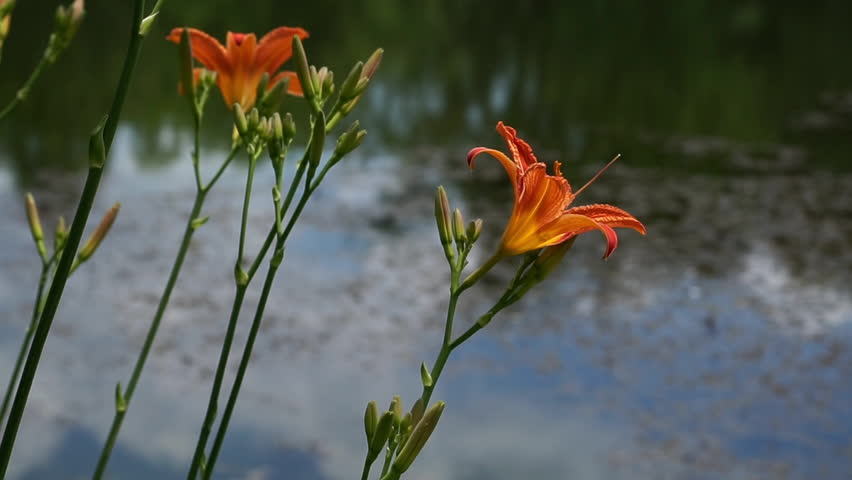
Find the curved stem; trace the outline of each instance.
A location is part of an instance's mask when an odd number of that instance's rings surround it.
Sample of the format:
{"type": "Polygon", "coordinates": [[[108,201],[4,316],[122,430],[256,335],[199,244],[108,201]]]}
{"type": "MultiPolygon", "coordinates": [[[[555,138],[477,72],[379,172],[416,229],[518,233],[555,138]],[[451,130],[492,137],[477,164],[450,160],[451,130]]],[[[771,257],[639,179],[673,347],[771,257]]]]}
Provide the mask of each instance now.
{"type": "Polygon", "coordinates": [[[50,273],[51,264],[44,261],[40,277],[33,309],[33,313],[12,372],[0,411],[0,425],[2,425],[7,413],[14,389],[19,377],[22,366],[34,334],[43,305],[43,298],[44,288],[50,273]]]}
{"type": "Polygon", "coordinates": [[[4,118],[27,97],[32,86],[37,80],[48,66],[52,64],[53,60],[47,54],[47,50],[33,71],[15,95],[4,108],[0,112],[0,121],[4,118]]]}
{"type": "Polygon", "coordinates": [[[244,253],[245,241],[249,208],[250,204],[253,181],[258,155],[253,155],[250,159],[246,182],[245,193],[241,221],[241,225],[237,261],[237,267],[240,269],[244,253]]]}
{"type": "Polygon", "coordinates": [[[93,480],[98,480],[102,478],[127,411],[130,407],[131,401],[151,348],[156,337],[162,318],[169,303],[171,294],[176,283],[195,230],[192,223],[200,214],[206,195],[206,190],[199,190],[196,195],[195,201],[187,221],[183,237],[176,257],[147,334],[124,393],[125,401],[125,409],[116,409],[112,424],[93,476],[93,480]]]}

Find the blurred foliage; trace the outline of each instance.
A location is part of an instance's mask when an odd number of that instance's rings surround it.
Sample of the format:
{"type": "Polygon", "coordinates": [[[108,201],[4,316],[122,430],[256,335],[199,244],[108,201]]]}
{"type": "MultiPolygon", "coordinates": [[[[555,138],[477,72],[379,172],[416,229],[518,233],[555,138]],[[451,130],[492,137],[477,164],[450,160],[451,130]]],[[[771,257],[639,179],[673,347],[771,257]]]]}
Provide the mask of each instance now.
{"type": "MultiPolygon", "coordinates": [[[[852,90],[852,64],[839,56],[840,46],[852,44],[851,3],[844,0],[803,2],[762,0],[626,1],[601,0],[577,2],[542,0],[533,2],[424,0],[416,3],[387,0],[291,2],[255,0],[248,9],[244,2],[213,0],[169,2],[144,50],[125,117],[137,136],[144,161],[152,166],[175,157],[162,142],[163,129],[186,129],[189,117],[176,97],[176,60],[173,46],[161,40],[172,26],[196,26],[223,40],[226,30],[264,32],[281,24],[302,26],[312,33],[306,44],[311,62],[329,65],[341,78],[356,59],[363,59],[378,45],[387,49],[377,87],[355,112],[374,138],[390,149],[419,145],[459,145],[500,144],[492,131],[497,119],[519,127],[532,143],[552,147],[569,160],[605,161],[617,148],[624,153],[645,148],[642,138],[673,136],[721,137],[736,142],[790,142],[790,119],[814,107],[825,92],[852,90]]],[[[74,168],[84,164],[86,133],[104,111],[124,53],[128,7],[122,2],[88,0],[88,16],[73,45],[37,86],[28,102],[0,127],[0,154],[23,176],[33,164],[74,168]]],[[[32,0],[18,5],[0,68],[0,99],[9,98],[35,64],[49,32],[56,1],[32,0]]],[[[221,101],[214,99],[208,108],[208,136],[226,145],[228,113],[221,101]]],[[[849,140],[823,136],[814,140],[830,158],[850,147],[849,140]]]]}

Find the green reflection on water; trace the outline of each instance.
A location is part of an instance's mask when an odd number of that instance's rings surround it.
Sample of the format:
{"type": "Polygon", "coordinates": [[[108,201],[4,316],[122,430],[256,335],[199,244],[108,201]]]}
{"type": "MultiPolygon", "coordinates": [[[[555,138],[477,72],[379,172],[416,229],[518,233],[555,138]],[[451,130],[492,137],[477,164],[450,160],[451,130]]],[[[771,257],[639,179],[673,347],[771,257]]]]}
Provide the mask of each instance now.
{"type": "MultiPolygon", "coordinates": [[[[845,0],[803,3],[790,1],[674,1],[588,1],[486,2],[369,0],[364,2],[282,2],[275,0],[245,2],[169,2],[152,38],[145,48],[125,117],[138,135],[141,158],[153,166],[176,157],[157,141],[163,124],[186,129],[188,117],[176,93],[175,47],[160,39],[174,25],[198,26],[222,39],[226,30],[264,32],[281,24],[299,25],[309,29],[308,52],[314,62],[330,65],[342,77],[355,59],[365,58],[376,45],[387,48],[378,85],[356,114],[383,146],[391,149],[422,145],[471,146],[497,142],[492,129],[498,119],[520,127],[533,144],[556,149],[565,160],[605,161],[613,152],[632,153],[631,163],[643,165],[677,164],[682,154],[663,151],[659,144],[667,138],[719,138],[743,144],[800,143],[820,154],[812,160],[822,165],[838,166],[851,146],[848,119],[817,132],[792,128],[799,116],[821,107],[820,96],[852,89],[852,63],[838,56],[839,46],[852,44],[852,33],[847,24],[852,8],[845,0]]],[[[124,52],[126,4],[91,0],[87,20],[69,51],[45,76],[25,105],[0,126],[0,158],[5,158],[21,183],[27,183],[37,167],[78,169],[84,162],[86,133],[104,110],[124,52]]],[[[0,99],[9,98],[34,65],[47,36],[55,1],[18,2],[0,70],[0,99]]],[[[209,138],[218,135],[221,146],[227,142],[227,110],[215,99],[208,117],[209,138]]],[[[709,161],[690,167],[713,170],[722,163],[711,155],[709,161]]]]}

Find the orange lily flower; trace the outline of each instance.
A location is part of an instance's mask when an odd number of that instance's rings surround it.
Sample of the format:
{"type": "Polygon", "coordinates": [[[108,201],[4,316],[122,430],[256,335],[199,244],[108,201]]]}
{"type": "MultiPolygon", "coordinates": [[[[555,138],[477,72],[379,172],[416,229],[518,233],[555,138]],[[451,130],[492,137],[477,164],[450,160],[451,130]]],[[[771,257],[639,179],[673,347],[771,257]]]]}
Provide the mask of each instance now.
{"type": "Polygon", "coordinates": [[[561,243],[582,233],[597,230],[603,233],[607,242],[604,258],[608,257],[616,248],[619,241],[613,227],[631,228],[644,235],[646,231],[643,224],[627,212],[611,205],[597,204],[568,208],[575,198],[605,171],[618,157],[614,159],[577,192],[573,192],[569,183],[561,174],[559,161],[555,163],[555,175],[547,175],[545,164],[538,161],[529,145],[518,137],[514,129],[499,122],[496,130],[506,139],[512,158],[508,158],[503,152],[485,147],[478,147],[471,150],[467,159],[472,169],[474,158],[485,152],[500,161],[510,177],[514,191],[514,208],[503,236],[497,257],[516,255],[561,243]]]}
{"type": "MultiPolygon", "coordinates": [[[[270,80],[267,88],[271,89],[284,78],[289,78],[288,93],[301,96],[302,89],[295,72],[285,71],[275,73],[292,55],[292,41],[295,36],[305,40],[309,35],[304,29],[291,27],[279,27],[266,34],[258,42],[254,33],[247,34],[227,32],[226,48],[214,38],[201,30],[188,28],[194,57],[207,69],[217,72],[217,82],[228,108],[233,108],[233,103],[239,103],[245,111],[251,109],[256,100],[256,92],[264,73],[269,74],[270,80]]],[[[183,28],[174,28],[166,39],[179,45],[183,28]]]]}

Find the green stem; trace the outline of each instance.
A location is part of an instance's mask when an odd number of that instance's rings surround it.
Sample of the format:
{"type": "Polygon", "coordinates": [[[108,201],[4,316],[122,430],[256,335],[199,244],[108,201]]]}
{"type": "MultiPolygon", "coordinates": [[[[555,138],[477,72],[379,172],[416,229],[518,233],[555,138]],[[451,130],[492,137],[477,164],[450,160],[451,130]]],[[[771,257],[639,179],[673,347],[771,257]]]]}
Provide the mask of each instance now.
{"type": "MultiPolygon", "coordinates": [[[[263,287],[255,315],[231,391],[207,461],[207,467],[202,475],[205,480],[210,478],[228,427],[252,353],[253,347],[262,322],[263,315],[278,267],[273,263],[269,268],[263,287]]],[[[282,248],[283,243],[279,240],[276,249],[282,248]]]]}
{"type": "Polygon", "coordinates": [[[361,480],[368,480],[372,462],[369,461],[369,458],[365,458],[365,462],[363,468],[361,478],[361,480]]]}
{"type": "Polygon", "coordinates": [[[396,449],[396,442],[390,442],[386,448],[384,461],[382,470],[380,474],[380,478],[384,478],[388,472],[390,468],[396,449]]]}
{"type": "Polygon", "coordinates": [[[498,251],[476,270],[466,278],[458,288],[459,292],[460,293],[469,288],[475,283],[506,256],[499,251],[498,251]]]}
{"type": "MultiPolygon", "coordinates": [[[[45,302],[45,306],[38,323],[9,416],[0,445],[0,479],[5,478],[15,441],[42,353],[65,287],[75,256],[96,195],[103,172],[103,167],[90,167],[73,222],[60,260],[45,302]]],[[[105,154],[109,153],[135,66],[141,49],[143,37],[138,34],[144,7],[144,0],[135,0],[133,6],[133,20],[131,24],[129,45],[120,79],[103,133],[105,154]]]]}
{"type": "Polygon", "coordinates": [[[187,222],[181,243],[156,311],[148,330],[145,341],[140,352],[125,391],[125,408],[121,410],[116,409],[113,421],[94,473],[93,480],[98,480],[102,478],[120,430],[151,348],[156,337],[162,318],[169,303],[171,294],[176,283],[195,230],[192,223],[199,215],[206,197],[207,190],[199,190],[187,222]]]}
{"type": "Polygon", "coordinates": [[[33,309],[33,313],[23,341],[6,391],[4,397],[2,407],[0,407],[0,425],[2,425],[7,413],[14,389],[19,377],[21,369],[32,339],[43,305],[42,305],[44,289],[50,272],[51,264],[44,261],[40,277],[33,309]]]}
{"type": "MultiPolygon", "coordinates": [[[[221,450],[228,428],[252,354],[257,335],[261,326],[268,298],[279,266],[274,257],[267,272],[261,295],[239,365],[237,374],[233,383],[222,419],[218,428],[203,477],[207,480],[212,476],[216,461],[221,450]]],[[[292,215],[284,231],[278,237],[275,248],[277,256],[282,254],[289,235],[314,190],[306,186],[292,215]]],[[[295,190],[294,186],[298,186],[304,169],[306,158],[303,158],[299,168],[292,181],[284,206],[280,209],[282,213],[287,210],[291,201],[295,190]]],[[[274,233],[279,219],[275,220],[269,235],[274,233]]],[[[256,269],[254,264],[250,273],[250,279],[256,269]]],[[[190,480],[194,479],[193,472],[190,472],[190,480]]]]}
{"type": "Polygon", "coordinates": [[[207,441],[212,428],[218,406],[218,400],[230,350],[241,308],[248,284],[237,286],[235,298],[233,303],[229,321],[222,348],[207,409],[190,468],[187,476],[187,480],[195,480],[198,475],[207,441]]]}
{"type": "Polygon", "coordinates": [[[25,99],[26,99],[32,86],[42,74],[47,67],[51,65],[53,61],[46,51],[37,65],[26,81],[16,93],[15,95],[3,109],[0,113],[0,121],[4,118],[25,99]]]}
{"type": "Polygon", "coordinates": [[[246,182],[245,193],[241,221],[241,227],[236,268],[241,268],[244,252],[245,240],[247,227],[248,215],[251,197],[253,181],[258,155],[253,155],[250,159],[246,182]]]}

